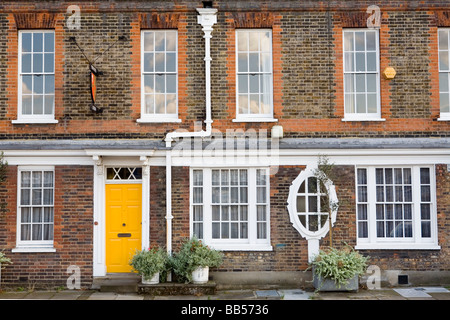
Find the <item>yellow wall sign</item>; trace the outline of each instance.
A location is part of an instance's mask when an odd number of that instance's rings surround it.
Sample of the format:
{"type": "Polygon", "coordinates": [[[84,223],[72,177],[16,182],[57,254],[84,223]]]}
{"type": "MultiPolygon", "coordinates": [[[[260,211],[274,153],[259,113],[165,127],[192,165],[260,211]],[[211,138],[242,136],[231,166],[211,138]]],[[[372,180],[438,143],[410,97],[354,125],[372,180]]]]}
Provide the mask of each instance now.
{"type": "Polygon", "coordinates": [[[396,72],[394,68],[390,67],[387,67],[383,72],[383,74],[384,78],[389,80],[394,78],[396,76],[396,72]]]}

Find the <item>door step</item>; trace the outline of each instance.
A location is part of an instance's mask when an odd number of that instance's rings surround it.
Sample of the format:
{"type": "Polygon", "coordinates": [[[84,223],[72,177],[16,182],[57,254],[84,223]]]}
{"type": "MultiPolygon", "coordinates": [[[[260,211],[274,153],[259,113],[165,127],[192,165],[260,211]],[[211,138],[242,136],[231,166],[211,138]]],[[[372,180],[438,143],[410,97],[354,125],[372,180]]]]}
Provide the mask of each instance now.
{"type": "Polygon", "coordinates": [[[179,283],[165,282],[167,283],[151,284],[153,285],[138,283],[138,293],[156,296],[193,295],[214,295],[216,292],[216,282],[210,281],[205,284],[179,283]]]}
{"type": "Polygon", "coordinates": [[[134,273],[124,274],[107,274],[107,276],[95,278],[91,287],[92,290],[97,290],[101,292],[130,293],[134,293],[145,294],[155,296],[184,295],[214,295],[216,292],[216,282],[210,281],[205,284],[200,284],[168,282],[151,285],[141,283],[141,277],[134,273]]]}
{"type": "Polygon", "coordinates": [[[140,278],[138,275],[130,273],[130,274],[124,273],[126,274],[108,274],[107,276],[99,278],[95,278],[92,285],[91,289],[98,290],[101,292],[132,293],[138,292],[138,283],[140,283],[140,278]]]}

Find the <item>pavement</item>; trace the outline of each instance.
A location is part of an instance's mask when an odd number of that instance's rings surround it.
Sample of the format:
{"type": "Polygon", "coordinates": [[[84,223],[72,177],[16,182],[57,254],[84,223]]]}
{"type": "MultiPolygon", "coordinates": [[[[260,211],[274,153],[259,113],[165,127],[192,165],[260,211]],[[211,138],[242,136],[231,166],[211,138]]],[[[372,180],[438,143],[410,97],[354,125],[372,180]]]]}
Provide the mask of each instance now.
{"type": "Polygon", "coordinates": [[[188,301],[199,300],[302,300],[407,300],[450,300],[450,287],[400,287],[398,288],[385,288],[369,290],[367,289],[361,289],[357,292],[317,292],[294,288],[290,289],[268,289],[219,290],[213,295],[188,295],[154,296],[145,294],[129,293],[103,292],[96,290],[44,290],[22,291],[0,291],[0,300],[153,300],[157,301],[170,300],[188,301]]]}

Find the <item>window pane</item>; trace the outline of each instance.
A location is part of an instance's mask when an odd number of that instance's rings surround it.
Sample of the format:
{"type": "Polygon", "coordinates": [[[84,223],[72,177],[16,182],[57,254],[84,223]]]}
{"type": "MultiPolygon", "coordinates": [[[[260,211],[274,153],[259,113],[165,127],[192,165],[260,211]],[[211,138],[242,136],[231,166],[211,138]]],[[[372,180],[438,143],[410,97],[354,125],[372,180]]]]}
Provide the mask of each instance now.
{"type": "Polygon", "coordinates": [[[165,49],[165,33],[163,32],[155,32],[155,51],[164,51],[165,49]]]}
{"type": "Polygon", "coordinates": [[[356,70],[354,71],[366,71],[365,63],[365,55],[366,54],[357,52],[355,55],[356,63],[356,70]]]}
{"type": "Polygon", "coordinates": [[[167,53],[166,56],[166,72],[175,72],[176,70],[176,54],[174,53],[167,53]]]}
{"type": "Polygon", "coordinates": [[[370,52],[368,53],[367,54],[367,71],[377,71],[377,65],[376,56],[376,52],[370,52]]]}
{"type": "Polygon", "coordinates": [[[440,96],[440,112],[450,112],[450,103],[449,94],[447,93],[441,93],[440,96]]]}
{"type": "Polygon", "coordinates": [[[29,172],[22,172],[21,175],[21,187],[30,187],[31,185],[31,173],[29,172]]]}
{"type": "Polygon", "coordinates": [[[169,93],[176,93],[176,75],[166,75],[166,92],[169,93]]]}
{"type": "Polygon", "coordinates": [[[152,95],[146,95],[145,98],[145,112],[149,114],[153,114],[155,112],[154,107],[154,96],[152,95]]]}
{"type": "Polygon", "coordinates": [[[366,32],[366,50],[371,51],[375,51],[376,49],[376,32],[366,32]]]}
{"type": "Polygon", "coordinates": [[[238,51],[248,51],[248,33],[246,32],[239,32],[237,33],[238,39],[238,51]]]}
{"type": "Polygon", "coordinates": [[[166,51],[176,51],[176,37],[177,39],[176,33],[175,31],[166,31],[166,51]]]}
{"type": "Polygon", "coordinates": [[[165,93],[165,75],[155,75],[155,92],[160,93],[165,93]]]}
{"type": "Polygon", "coordinates": [[[420,168],[420,183],[423,184],[430,184],[430,172],[428,168],[420,168]]]}
{"type": "Polygon", "coordinates": [[[257,32],[249,32],[249,51],[258,51],[259,49],[259,33],[257,32]]]}
{"type": "Polygon", "coordinates": [[[241,93],[248,93],[248,75],[238,75],[238,92],[241,93]]]}
{"type": "Polygon", "coordinates": [[[271,72],[271,54],[269,53],[262,53],[261,56],[261,62],[260,71],[263,72],[271,72]]]}
{"type": "Polygon", "coordinates": [[[44,98],[44,114],[49,115],[53,114],[54,98],[54,96],[52,95],[46,95],[44,98]]]}
{"type": "Polygon", "coordinates": [[[248,54],[246,53],[239,53],[238,56],[238,72],[248,72],[248,54]]]}
{"type": "Polygon", "coordinates": [[[144,51],[154,51],[154,32],[145,32],[144,35],[144,51]]]}
{"type": "Polygon", "coordinates": [[[153,59],[154,55],[153,53],[144,53],[144,72],[153,72],[154,70],[154,63],[153,59]]]}
{"type": "Polygon", "coordinates": [[[440,71],[448,71],[449,69],[449,52],[447,51],[443,51],[439,52],[439,67],[440,71]]]}
{"type": "Polygon", "coordinates": [[[270,52],[271,50],[271,39],[270,32],[268,31],[264,32],[261,32],[260,35],[260,43],[261,45],[260,50],[263,52],[270,52]]]}
{"type": "Polygon", "coordinates": [[[357,169],[358,184],[367,184],[367,170],[365,169],[357,169]]]}
{"type": "Polygon", "coordinates": [[[34,84],[33,89],[34,94],[41,94],[43,93],[44,77],[41,75],[35,75],[34,77],[33,75],[33,80],[34,84]]]}
{"type": "Polygon", "coordinates": [[[157,52],[156,54],[155,52],[155,72],[164,72],[165,70],[165,55],[166,54],[157,52]]]}
{"type": "Polygon", "coordinates": [[[259,93],[259,75],[251,75],[249,76],[250,84],[250,93],[259,93]]]}
{"type": "Polygon", "coordinates": [[[449,49],[448,42],[448,37],[449,31],[445,30],[440,30],[438,34],[439,36],[439,50],[447,50],[449,49]]]}
{"type": "Polygon", "coordinates": [[[345,71],[349,71],[348,72],[354,71],[354,53],[351,52],[349,53],[346,52],[344,55],[344,59],[345,71]]]}
{"type": "Polygon", "coordinates": [[[249,53],[249,72],[259,72],[259,53],[249,53]]]}
{"type": "Polygon", "coordinates": [[[42,52],[43,50],[43,34],[41,33],[35,32],[37,33],[33,33],[33,52],[42,52]]]}
{"type": "Polygon", "coordinates": [[[52,53],[47,53],[45,54],[44,55],[44,72],[53,73],[54,71],[54,54],[52,53]]]}
{"type": "Polygon", "coordinates": [[[147,93],[154,93],[155,88],[154,87],[154,76],[152,75],[144,75],[144,92],[147,93]]]}
{"type": "Polygon", "coordinates": [[[309,196],[308,199],[308,212],[317,212],[317,197],[315,196],[309,196]]]}
{"type": "Polygon", "coordinates": [[[363,32],[355,32],[355,51],[364,51],[365,49],[365,33],[363,32]]]}
{"type": "Polygon", "coordinates": [[[45,82],[45,86],[44,91],[46,94],[53,94],[54,92],[54,75],[45,75],[44,78],[45,82]]]}
{"type": "Polygon", "coordinates": [[[32,69],[31,67],[32,55],[30,54],[22,54],[22,72],[25,73],[30,73],[32,69]]]}
{"type": "Polygon", "coordinates": [[[439,75],[439,80],[440,92],[449,92],[449,86],[448,77],[449,73],[444,72],[440,72],[439,75]]]}
{"type": "Polygon", "coordinates": [[[31,52],[32,50],[32,34],[30,33],[22,33],[22,52],[31,52]]]}
{"type": "Polygon", "coordinates": [[[54,52],[54,33],[45,33],[44,36],[44,51],[47,52],[54,52]]]}
{"type": "Polygon", "coordinates": [[[38,115],[43,114],[43,97],[42,95],[36,96],[37,95],[33,96],[33,114],[37,114],[38,115]]]}
{"type": "Polygon", "coordinates": [[[347,51],[353,51],[354,49],[354,42],[353,37],[354,33],[352,32],[344,32],[344,50],[347,51]]]}
{"type": "Polygon", "coordinates": [[[43,54],[35,54],[37,53],[33,54],[33,72],[36,73],[42,73],[43,71],[43,54]]]}

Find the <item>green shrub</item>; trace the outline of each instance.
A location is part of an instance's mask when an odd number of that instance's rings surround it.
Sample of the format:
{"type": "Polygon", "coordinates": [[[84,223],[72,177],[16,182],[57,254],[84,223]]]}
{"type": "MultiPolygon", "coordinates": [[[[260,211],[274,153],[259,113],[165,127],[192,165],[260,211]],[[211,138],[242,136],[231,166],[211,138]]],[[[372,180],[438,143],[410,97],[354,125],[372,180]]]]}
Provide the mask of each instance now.
{"type": "Polygon", "coordinates": [[[166,251],[161,248],[157,247],[153,247],[146,250],[137,251],[130,261],[130,264],[133,268],[136,271],[147,280],[151,279],[156,273],[164,271],[166,267],[166,263],[168,258],[166,251]]]}
{"type": "Polygon", "coordinates": [[[170,259],[170,264],[179,282],[192,282],[192,272],[198,267],[216,267],[220,266],[223,260],[223,254],[219,251],[212,249],[205,245],[199,240],[194,237],[184,242],[179,252],[173,254],[173,255],[170,259]]]}
{"type": "Polygon", "coordinates": [[[320,250],[319,254],[316,256],[311,264],[316,275],[326,279],[326,278],[334,280],[338,287],[347,284],[349,279],[353,278],[354,276],[363,274],[366,270],[368,258],[363,256],[356,251],[349,247],[348,247],[341,250],[330,248],[326,250],[320,250]]]}

